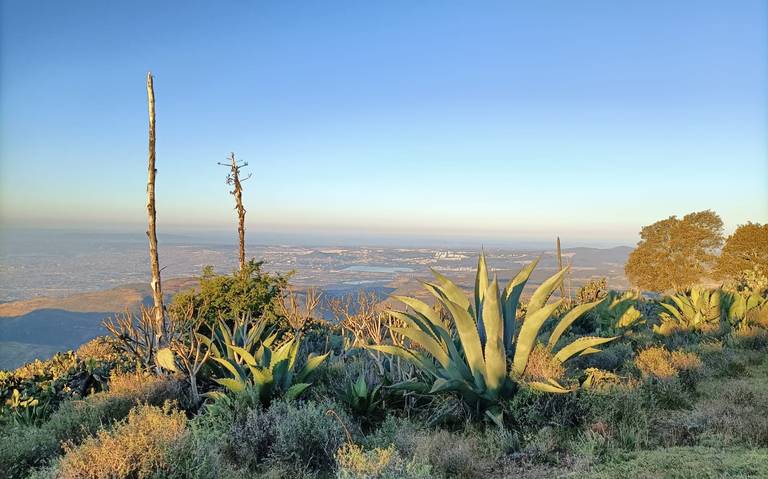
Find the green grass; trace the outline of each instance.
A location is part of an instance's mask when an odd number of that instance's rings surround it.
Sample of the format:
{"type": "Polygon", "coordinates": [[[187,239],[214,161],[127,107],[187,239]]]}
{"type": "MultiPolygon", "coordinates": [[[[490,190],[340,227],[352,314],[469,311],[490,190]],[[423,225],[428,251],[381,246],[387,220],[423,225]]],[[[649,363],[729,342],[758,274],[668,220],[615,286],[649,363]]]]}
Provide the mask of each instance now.
{"type": "Polygon", "coordinates": [[[696,447],[676,447],[670,448],[622,454],[618,455],[581,477],[588,479],[606,479],[611,478],[634,479],[698,479],[731,478],[768,478],[768,449],[727,449],[696,447]]]}

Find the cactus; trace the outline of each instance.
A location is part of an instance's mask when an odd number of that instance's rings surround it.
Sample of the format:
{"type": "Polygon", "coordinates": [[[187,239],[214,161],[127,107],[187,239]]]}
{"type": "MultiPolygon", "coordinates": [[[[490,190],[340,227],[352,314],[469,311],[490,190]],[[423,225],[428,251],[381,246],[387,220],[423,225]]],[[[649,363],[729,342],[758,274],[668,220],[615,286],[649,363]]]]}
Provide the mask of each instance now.
{"type": "MultiPolygon", "coordinates": [[[[452,324],[446,324],[429,305],[412,297],[395,297],[410,308],[404,312],[391,312],[405,325],[395,331],[410,340],[411,348],[392,345],[372,345],[368,348],[406,359],[423,373],[425,380],[402,383],[399,387],[435,394],[449,391],[458,393],[468,403],[497,423],[501,424],[501,415],[498,404],[501,399],[510,396],[519,384],[524,383],[538,390],[564,394],[572,389],[561,385],[554,377],[544,381],[526,382],[524,375],[530,354],[539,343],[539,337],[542,327],[562,304],[562,299],[547,305],[551,295],[560,285],[568,271],[567,267],[546,280],[532,295],[522,325],[516,329],[516,314],[521,294],[538,260],[526,266],[501,291],[496,277],[489,281],[485,257],[481,255],[478,263],[473,302],[449,279],[434,271],[435,281],[423,283],[425,287],[448,313],[452,324]]],[[[556,361],[563,363],[574,356],[598,352],[596,347],[616,338],[584,337],[558,348],[560,338],[570,325],[583,314],[595,307],[598,302],[591,302],[574,308],[563,315],[543,345],[556,361]]]]}

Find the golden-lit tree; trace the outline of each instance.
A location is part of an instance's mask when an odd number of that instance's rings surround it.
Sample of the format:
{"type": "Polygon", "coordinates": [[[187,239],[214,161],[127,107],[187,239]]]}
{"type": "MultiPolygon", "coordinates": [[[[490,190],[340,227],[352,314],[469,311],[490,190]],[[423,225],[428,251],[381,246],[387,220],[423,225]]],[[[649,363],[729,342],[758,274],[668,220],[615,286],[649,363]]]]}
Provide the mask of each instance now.
{"type": "Polygon", "coordinates": [[[710,272],[717,258],[716,253],[723,243],[722,227],[723,223],[720,217],[713,211],[707,210],[686,215],[681,220],[674,216],[642,228],[640,234],[641,240],[636,248],[629,256],[625,269],[628,279],[636,286],[643,289],[660,292],[684,290],[695,284],[710,272]]]}
{"type": "Polygon", "coordinates": [[[734,233],[727,238],[716,264],[716,272],[718,277],[724,279],[733,279],[748,270],[758,269],[764,272],[768,272],[768,224],[750,223],[738,226],[734,233]]]}

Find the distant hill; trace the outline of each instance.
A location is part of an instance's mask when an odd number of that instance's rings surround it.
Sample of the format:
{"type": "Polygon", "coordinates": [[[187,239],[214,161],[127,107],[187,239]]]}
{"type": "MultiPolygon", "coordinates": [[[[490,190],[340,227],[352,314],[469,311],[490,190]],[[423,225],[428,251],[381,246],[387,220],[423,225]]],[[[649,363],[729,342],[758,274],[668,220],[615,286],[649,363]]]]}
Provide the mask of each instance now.
{"type": "MultiPolygon", "coordinates": [[[[106,332],[102,325],[104,319],[117,313],[138,309],[139,304],[151,304],[151,291],[147,284],[131,284],[103,291],[77,294],[62,298],[38,298],[0,304],[0,369],[12,369],[36,358],[46,358],[58,351],[72,349],[93,338],[106,332]]],[[[195,278],[174,278],[163,281],[164,292],[169,300],[178,291],[196,287],[199,281],[195,278]]]]}

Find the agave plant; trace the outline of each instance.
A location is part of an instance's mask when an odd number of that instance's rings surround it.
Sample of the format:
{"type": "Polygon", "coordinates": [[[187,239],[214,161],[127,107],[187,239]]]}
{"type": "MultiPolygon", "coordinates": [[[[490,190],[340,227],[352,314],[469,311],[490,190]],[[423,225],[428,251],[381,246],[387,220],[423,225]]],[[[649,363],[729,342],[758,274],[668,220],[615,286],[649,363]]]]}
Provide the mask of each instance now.
{"type": "Polygon", "coordinates": [[[701,332],[709,332],[719,328],[722,314],[721,307],[721,289],[710,290],[702,288],[692,288],[689,294],[678,294],[668,297],[672,303],[663,302],[659,304],[667,311],[660,313],[661,324],[653,327],[654,332],[665,336],[678,332],[694,331],[701,332]]]}
{"type": "Polygon", "coordinates": [[[427,379],[403,384],[399,386],[432,393],[456,392],[468,403],[497,423],[502,423],[498,401],[513,394],[518,383],[525,382],[535,389],[549,392],[564,393],[570,391],[553,377],[543,381],[526,381],[525,375],[529,360],[534,349],[544,348],[552,360],[560,364],[577,355],[598,352],[596,347],[616,338],[584,337],[558,348],[563,333],[578,317],[595,307],[598,301],[578,306],[563,315],[544,343],[538,343],[542,327],[562,305],[563,299],[547,304],[554,290],[558,288],[568,270],[564,269],[547,279],[533,294],[528,304],[527,311],[519,327],[516,317],[521,294],[538,260],[526,265],[501,292],[496,277],[489,281],[485,258],[482,254],[479,260],[473,300],[467,297],[458,286],[444,276],[434,271],[435,282],[425,282],[424,286],[448,314],[448,322],[444,321],[433,308],[418,299],[407,297],[395,297],[410,308],[407,312],[392,312],[404,325],[394,330],[411,341],[411,347],[391,345],[373,345],[369,348],[400,357],[415,365],[427,379]]]}
{"type": "Polygon", "coordinates": [[[248,388],[256,389],[263,404],[269,404],[274,397],[283,397],[287,399],[295,399],[311,385],[308,381],[315,370],[327,358],[328,354],[320,355],[310,355],[304,366],[299,372],[295,372],[296,359],[301,341],[294,338],[285,342],[274,351],[269,347],[262,344],[254,355],[236,346],[230,346],[242,362],[226,357],[213,356],[212,360],[218,363],[229,373],[229,377],[214,378],[214,381],[233,392],[241,392],[248,388]]]}
{"type": "Polygon", "coordinates": [[[600,334],[620,334],[635,327],[645,323],[646,321],[643,315],[635,306],[636,302],[640,300],[639,295],[631,291],[622,293],[615,291],[610,291],[605,298],[593,311],[589,313],[595,320],[595,329],[600,334]]]}
{"type": "Polygon", "coordinates": [[[759,327],[768,328],[768,299],[757,294],[731,293],[725,297],[728,304],[726,309],[726,315],[729,322],[734,328],[753,327],[759,327]]]}
{"type": "Polygon", "coordinates": [[[345,384],[341,391],[340,397],[352,413],[361,418],[363,422],[370,423],[381,415],[383,403],[380,384],[371,384],[367,381],[364,373],[360,373],[356,381],[345,384]]]}

